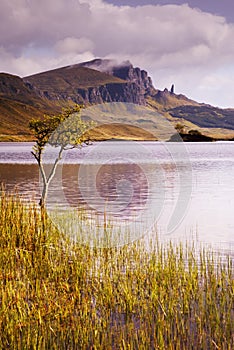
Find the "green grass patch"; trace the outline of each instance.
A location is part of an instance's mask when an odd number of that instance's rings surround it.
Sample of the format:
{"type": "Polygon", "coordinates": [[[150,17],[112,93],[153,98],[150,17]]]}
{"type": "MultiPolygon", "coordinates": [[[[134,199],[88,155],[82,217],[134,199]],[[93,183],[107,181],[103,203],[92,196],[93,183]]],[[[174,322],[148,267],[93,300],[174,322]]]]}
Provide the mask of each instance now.
{"type": "Polygon", "coordinates": [[[91,248],[71,242],[65,234],[60,233],[43,213],[33,204],[27,205],[16,195],[7,195],[3,191],[0,202],[0,349],[165,349],[234,349],[233,330],[234,319],[233,300],[234,291],[233,268],[230,257],[221,261],[217,255],[202,249],[199,254],[192,246],[165,244],[158,243],[147,249],[143,242],[139,241],[123,247],[109,248],[91,248]]]}

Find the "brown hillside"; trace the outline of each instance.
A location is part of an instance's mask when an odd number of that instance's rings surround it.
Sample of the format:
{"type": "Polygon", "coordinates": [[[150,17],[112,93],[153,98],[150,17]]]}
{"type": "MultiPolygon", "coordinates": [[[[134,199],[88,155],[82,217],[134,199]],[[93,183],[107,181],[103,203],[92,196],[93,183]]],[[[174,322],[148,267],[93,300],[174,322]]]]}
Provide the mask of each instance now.
{"type": "Polygon", "coordinates": [[[105,73],[103,73],[93,69],[82,67],[78,65],[73,65],[49,71],[26,77],[24,79],[25,82],[28,82],[35,86],[42,91],[45,91],[45,93],[53,95],[55,93],[66,94],[68,98],[72,94],[77,94],[76,88],[85,89],[91,87],[95,87],[107,84],[124,83],[126,82],[121,79],[117,78],[105,73]]]}

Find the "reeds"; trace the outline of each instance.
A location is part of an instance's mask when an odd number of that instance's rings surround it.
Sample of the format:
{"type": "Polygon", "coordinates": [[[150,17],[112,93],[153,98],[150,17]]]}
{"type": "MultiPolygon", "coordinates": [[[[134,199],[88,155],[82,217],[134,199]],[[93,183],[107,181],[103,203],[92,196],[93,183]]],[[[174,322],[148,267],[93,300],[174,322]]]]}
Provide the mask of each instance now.
{"type": "Polygon", "coordinates": [[[0,349],[7,349],[145,349],[211,349],[230,350],[234,348],[233,330],[234,316],[233,302],[234,290],[232,260],[228,258],[221,262],[217,255],[201,250],[199,255],[192,247],[168,244],[154,244],[151,249],[145,248],[143,242],[138,242],[119,248],[108,248],[98,249],[72,243],[67,236],[57,231],[50,221],[33,205],[27,206],[14,195],[6,195],[3,191],[0,202],[1,213],[0,232],[0,349]]]}

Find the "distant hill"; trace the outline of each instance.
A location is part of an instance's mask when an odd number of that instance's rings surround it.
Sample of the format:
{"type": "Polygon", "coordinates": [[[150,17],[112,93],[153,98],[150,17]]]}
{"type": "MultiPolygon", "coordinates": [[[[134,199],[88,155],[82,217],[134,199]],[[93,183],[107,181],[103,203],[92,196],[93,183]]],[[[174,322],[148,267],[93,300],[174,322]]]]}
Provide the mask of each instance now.
{"type": "MultiPolygon", "coordinates": [[[[209,137],[220,138],[234,138],[234,109],[222,109],[194,101],[181,94],[174,94],[174,84],[170,90],[166,88],[162,91],[155,88],[150,77],[146,71],[134,66],[128,61],[119,64],[112,60],[95,59],[91,61],[64,67],[21,78],[10,74],[0,73],[0,140],[28,140],[32,138],[28,129],[28,121],[33,118],[39,118],[46,114],[60,113],[62,107],[72,106],[76,103],[87,105],[97,104],[105,102],[126,102],[149,106],[169,120],[175,125],[181,123],[185,132],[196,130],[209,137]]],[[[142,135],[138,134],[140,129],[129,128],[121,133],[126,136],[130,133],[129,137],[142,139],[142,135]]],[[[116,137],[122,132],[114,128],[107,131],[106,126],[101,133],[109,138],[116,137]]],[[[156,125],[153,119],[143,121],[154,130],[156,125]]],[[[141,120],[139,127],[145,127],[141,120]]]]}

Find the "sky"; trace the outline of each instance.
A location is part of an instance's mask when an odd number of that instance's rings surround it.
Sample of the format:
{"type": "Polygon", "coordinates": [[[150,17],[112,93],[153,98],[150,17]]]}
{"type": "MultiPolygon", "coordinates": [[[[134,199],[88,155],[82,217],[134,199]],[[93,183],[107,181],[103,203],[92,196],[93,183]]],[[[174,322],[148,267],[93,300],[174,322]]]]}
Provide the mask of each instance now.
{"type": "Polygon", "coordinates": [[[0,71],[18,75],[22,77],[40,72],[97,58],[111,58],[119,61],[130,60],[132,64],[148,71],[153,80],[154,86],[159,89],[170,88],[174,83],[176,93],[185,95],[195,100],[224,108],[234,106],[234,0],[228,0],[132,0],[1,0],[0,25],[0,71]]]}

